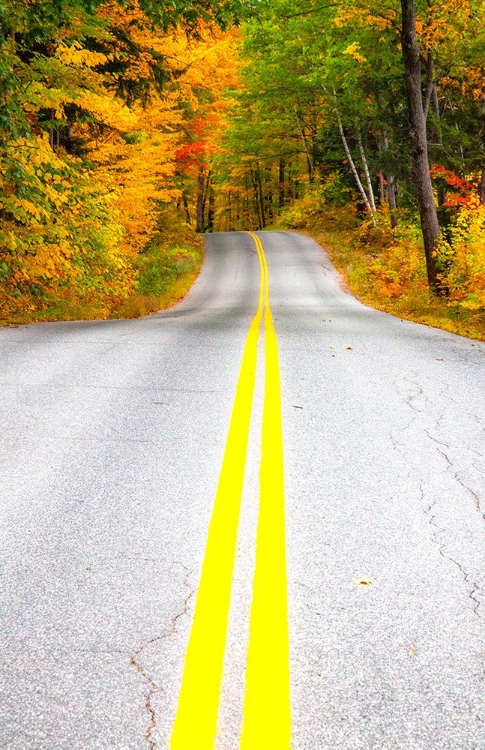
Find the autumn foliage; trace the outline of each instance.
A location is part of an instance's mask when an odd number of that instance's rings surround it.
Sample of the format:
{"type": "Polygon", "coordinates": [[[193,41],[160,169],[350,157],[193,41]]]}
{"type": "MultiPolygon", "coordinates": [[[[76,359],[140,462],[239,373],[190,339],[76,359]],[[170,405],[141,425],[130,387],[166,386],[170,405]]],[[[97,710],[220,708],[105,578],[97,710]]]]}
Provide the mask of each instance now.
{"type": "Polygon", "coordinates": [[[394,0],[383,4],[362,0],[337,0],[331,3],[309,3],[304,0],[272,0],[244,33],[242,89],[223,141],[225,149],[218,157],[216,212],[219,227],[226,229],[279,227],[304,229],[336,243],[335,256],[357,293],[365,288],[364,298],[401,313],[396,302],[406,299],[406,314],[418,299],[445,310],[453,319],[475,314],[485,337],[485,231],[483,222],[485,198],[485,132],[483,124],[485,95],[485,10],[480,0],[415,1],[415,26],[420,72],[416,77],[417,110],[422,109],[422,143],[427,144],[428,160],[422,159],[418,178],[403,47],[403,8],[412,4],[394,0]],[[437,240],[425,255],[424,201],[436,216],[437,240]],[[423,201],[423,183],[431,186],[423,201]],[[436,273],[430,280],[430,259],[436,273]],[[343,243],[350,254],[338,252],[343,243]]]}
{"type": "Polygon", "coordinates": [[[92,10],[92,5],[81,2],[72,6],[70,15],[50,28],[38,29],[40,9],[20,3],[9,21],[10,29],[3,39],[0,95],[10,113],[5,122],[0,121],[0,317],[31,316],[59,317],[78,315],[81,307],[88,316],[106,317],[138,290],[144,263],[140,255],[160,228],[160,213],[165,205],[180,206],[171,214],[174,222],[195,222],[199,173],[208,174],[217,136],[229,105],[222,92],[238,85],[235,51],[238,31],[222,31],[211,22],[157,25],[136,2],[124,5],[109,1],[92,10]]]}

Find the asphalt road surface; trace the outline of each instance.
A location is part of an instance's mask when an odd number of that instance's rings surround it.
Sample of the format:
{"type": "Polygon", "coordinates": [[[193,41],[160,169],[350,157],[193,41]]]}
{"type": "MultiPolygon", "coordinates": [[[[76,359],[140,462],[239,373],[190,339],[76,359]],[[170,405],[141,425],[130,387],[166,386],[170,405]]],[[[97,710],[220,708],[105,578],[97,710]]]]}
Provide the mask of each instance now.
{"type": "MultiPolygon", "coordinates": [[[[276,353],[265,294],[265,260],[254,238],[244,232],[207,236],[204,269],[188,297],[172,310],[137,320],[60,323],[0,328],[1,660],[2,696],[0,742],[2,750],[152,749],[203,750],[210,745],[221,750],[288,750],[287,722],[291,720],[292,750],[361,749],[483,750],[485,746],[485,345],[368,309],[344,291],[326,255],[312,240],[294,233],[260,232],[269,269],[269,300],[279,348],[276,353]],[[215,544],[217,554],[235,555],[227,632],[204,626],[215,643],[186,658],[197,596],[214,502],[223,481],[220,467],[233,455],[245,468],[237,545],[221,534],[215,544]],[[264,631],[268,649],[252,649],[253,668],[267,687],[249,712],[260,710],[261,734],[241,740],[251,603],[264,612],[265,596],[257,596],[254,576],[256,538],[261,548],[261,567],[270,571],[279,599],[251,629],[264,631]],[[278,413],[283,423],[285,525],[280,524],[282,507],[271,495],[268,516],[276,531],[269,542],[256,524],[265,492],[261,460],[278,487],[278,413]],[[206,696],[203,660],[217,646],[224,656],[222,683],[217,698],[217,739],[208,741],[203,728],[206,696]],[[193,739],[177,739],[173,728],[190,659],[199,685],[180,720],[193,739]],[[251,357],[259,352],[254,392],[250,388],[251,357]],[[285,679],[290,674],[292,711],[285,709],[285,679]],[[240,394],[242,421],[234,426],[235,394],[240,394]],[[274,633],[275,655],[272,668],[265,666],[274,633]],[[243,434],[252,407],[246,456],[243,434]],[[280,552],[286,547],[286,578],[280,552]],[[232,424],[234,442],[225,447],[232,424]]],[[[226,595],[216,564],[205,588],[215,610],[226,595]]]]}

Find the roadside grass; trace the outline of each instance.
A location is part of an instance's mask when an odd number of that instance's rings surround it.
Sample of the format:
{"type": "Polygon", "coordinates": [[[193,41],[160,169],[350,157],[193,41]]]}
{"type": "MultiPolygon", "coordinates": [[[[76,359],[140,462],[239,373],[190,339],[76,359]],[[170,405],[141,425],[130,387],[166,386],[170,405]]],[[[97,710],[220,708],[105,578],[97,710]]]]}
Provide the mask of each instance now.
{"type": "Polygon", "coordinates": [[[485,340],[485,309],[473,310],[428,293],[424,260],[418,272],[398,291],[392,286],[392,270],[383,281],[382,274],[376,273],[376,268],[383,268],[376,261],[384,256],[383,249],[377,236],[374,246],[369,238],[363,239],[362,224],[356,218],[352,207],[329,207],[317,217],[313,216],[301,226],[294,229],[314,238],[328,253],[334,265],[341,274],[346,288],[363,303],[402,318],[445,330],[477,340],[485,340]]]}
{"type": "Polygon", "coordinates": [[[138,273],[135,292],[109,317],[118,318],[135,318],[169,308],[185,297],[199,274],[203,260],[203,236],[194,234],[189,227],[180,228],[176,234],[159,233],[150,241],[141,254],[137,257],[135,267],[138,273]]]}
{"type": "Polygon", "coordinates": [[[27,305],[22,311],[17,311],[4,320],[0,321],[0,325],[15,325],[34,322],[135,318],[166,309],[180,301],[188,292],[199,274],[203,260],[203,236],[195,234],[190,227],[177,225],[167,230],[166,227],[154,236],[139,255],[133,258],[132,262],[136,277],[133,292],[124,300],[106,298],[99,295],[93,295],[91,299],[78,300],[67,288],[57,295],[50,295],[42,309],[27,305]]]}

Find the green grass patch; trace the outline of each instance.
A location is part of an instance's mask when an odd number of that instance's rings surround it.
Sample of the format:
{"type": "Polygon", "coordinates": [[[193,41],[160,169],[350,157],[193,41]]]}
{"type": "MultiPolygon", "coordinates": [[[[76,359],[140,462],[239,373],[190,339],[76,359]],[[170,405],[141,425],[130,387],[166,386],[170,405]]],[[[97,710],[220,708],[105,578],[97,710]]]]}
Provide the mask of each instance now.
{"type": "Polygon", "coordinates": [[[135,291],[112,316],[118,318],[132,318],[169,308],[186,295],[200,272],[203,259],[203,238],[195,233],[188,227],[182,227],[176,234],[160,232],[148,244],[136,260],[135,267],[138,273],[135,291]]]}

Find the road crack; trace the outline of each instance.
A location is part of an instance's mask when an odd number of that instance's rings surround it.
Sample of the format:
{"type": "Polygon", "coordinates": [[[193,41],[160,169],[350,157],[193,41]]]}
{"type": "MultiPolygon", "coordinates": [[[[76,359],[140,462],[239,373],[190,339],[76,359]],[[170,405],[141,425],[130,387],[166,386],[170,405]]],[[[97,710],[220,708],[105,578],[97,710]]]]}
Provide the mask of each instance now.
{"type": "MultiPolygon", "coordinates": [[[[473,497],[476,510],[482,517],[485,521],[485,513],[482,507],[482,499],[480,495],[463,481],[452,460],[449,455],[439,448],[437,450],[447,462],[447,471],[451,471],[454,478],[461,487],[473,497]]],[[[444,443],[440,443],[447,448],[444,443]]]]}
{"type": "Polygon", "coordinates": [[[175,614],[171,621],[168,631],[143,643],[131,657],[130,663],[137,671],[146,682],[148,689],[145,695],[145,709],[149,718],[149,724],[144,738],[150,750],[156,750],[156,742],[153,737],[153,733],[157,726],[157,718],[153,703],[153,697],[158,692],[159,687],[142,663],[142,655],[145,650],[154,644],[162,641],[173,636],[177,633],[177,626],[180,619],[189,613],[189,608],[190,602],[195,593],[195,588],[191,585],[189,580],[191,573],[183,564],[179,563],[182,566],[186,573],[183,583],[185,587],[190,590],[184,601],[181,610],[175,614]]]}
{"type": "MultiPolygon", "coordinates": [[[[479,586],[471,577],[462,564],[446,552],[446,543],[438,539],[438,535],[446,533],[447,529],[439,527],[436,521],[438,516],[433,512],[439,501],[435,500],[424,510],[429,517],[429,524],[435,528],[432,537],[432,541],[438,548],[440,555],[446,560],[452,563],[458,568],[465,583],[469,588],[468,598],[472,601],[472,610],[475,615],[481,619],[484,619],[479,611],[481,604],[481,600],[477,598],[477,594],[480,590],[479,586]]],[[[421,498],[426,504],[426,500],[422,481],[420,486],[421,498]]]]}

